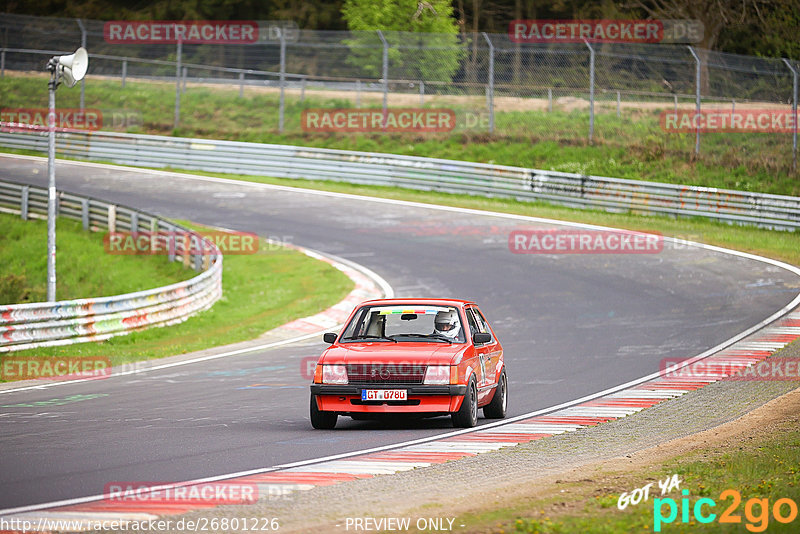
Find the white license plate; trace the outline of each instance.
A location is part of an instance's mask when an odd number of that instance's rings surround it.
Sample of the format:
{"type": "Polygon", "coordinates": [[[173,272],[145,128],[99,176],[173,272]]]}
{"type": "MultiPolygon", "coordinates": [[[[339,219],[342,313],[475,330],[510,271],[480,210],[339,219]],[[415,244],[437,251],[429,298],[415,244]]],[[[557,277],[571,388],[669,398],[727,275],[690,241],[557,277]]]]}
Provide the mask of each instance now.
{"type": "Polygon", "coordinates": [[[366,389],[361,391],[361,401],[403,401],[407,400],[407,390],[401,389],[378,389],[376,390],[366,389]]]}

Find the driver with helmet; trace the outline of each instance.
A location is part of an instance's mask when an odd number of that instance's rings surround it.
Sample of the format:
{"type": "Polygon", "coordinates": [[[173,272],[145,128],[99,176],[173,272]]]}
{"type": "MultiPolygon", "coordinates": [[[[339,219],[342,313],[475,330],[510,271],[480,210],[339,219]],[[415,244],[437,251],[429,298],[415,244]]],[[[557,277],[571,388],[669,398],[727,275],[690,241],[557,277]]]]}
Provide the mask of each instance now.
{"type": "Polygon", "coordinates": [[[460,331],[460,324],[456,310],[451,309],[444,311],[439,311],[436,315],[434,321],[434,334],[438,334],[446,337],[450,339],[455,339],[458,335],[460,331]]]}

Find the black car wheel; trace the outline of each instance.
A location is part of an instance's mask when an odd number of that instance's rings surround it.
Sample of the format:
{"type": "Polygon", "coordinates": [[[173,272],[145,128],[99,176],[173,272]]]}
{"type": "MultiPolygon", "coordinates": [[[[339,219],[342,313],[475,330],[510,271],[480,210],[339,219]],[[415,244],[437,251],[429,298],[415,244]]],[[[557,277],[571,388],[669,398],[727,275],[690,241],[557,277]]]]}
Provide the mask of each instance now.
{"type": "Polygon", "coordinates": [[[470,379],[463,401],[459,410],[451,414],[454,427],[469,428],[476,426],[477,422],[477,386],[473,375],[470,379]]]}
{"type": "Polygon", "coordinates": [[[503,368],[493,397],[491,402],[483,408],[484,417],[492,419],[500,419],[505,418],[507,410],[507,379],[505,369],[503,368]]]}
{"type": "Polygon", "coordinates": [[[318,407],[317,400],[315,395],[310,395],[310,417],[313,428],[318,429],[333,429],[337,423],[338,415],[336,412],[321,411],[318,407]]]}

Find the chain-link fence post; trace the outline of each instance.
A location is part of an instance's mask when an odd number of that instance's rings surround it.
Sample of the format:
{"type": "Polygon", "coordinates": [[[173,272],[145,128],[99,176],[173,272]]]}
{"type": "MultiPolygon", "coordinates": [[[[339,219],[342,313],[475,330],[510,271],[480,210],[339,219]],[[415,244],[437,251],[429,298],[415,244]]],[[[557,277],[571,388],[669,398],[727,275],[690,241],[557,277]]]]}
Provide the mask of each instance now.
{"type": "Polygon", "coordinates": [[[589,108],[589,135],[588,139],[590,144],[593,142],[594,120],[594,102],[595,80],[595,50],[585,38],[584,41],[590,52],[590,61],[589,84],[590,97],[589,108]]]}
{"type": "Polygon", "coordinates": [[[6,51],[4,47],[0,53],[0,77],[5,77],[5,73],[6,51]]]}
{"type": "Polygon", "coordinates": [[[482,32],[483,35],[489,47],[489,68],[487,84],[488,88],[487,101],[487,105],[489,113],[489,123],[488,130],[491,135],[494,131],[494,47],[492,42],[486,32],[482,32]]]}
{"type": "Polygon", "coordinates": [[[383,103],[382,107],[384,122],[384,128],[386,123],[388,104],[388,44],[381,30],[377,30],[377,33],[382,42],[383,47],[382,66],[383,88],[383,103]]]}
{"type": "MultiPolygon", "coordinates": [[[[699,57],[692,46],[687,47],[694,58],[696,63],[695,83],[696,89],[696,117],[699,117],[701,110],[701,61],[699,57]]],[[[695,157],[699,156],[700,142],[700,129],[696,127],[696,136],[694,153],[695,157]]]]}
{"type": "MultiPolygon", "coordinates": [[[[87,45],[87,33],[84,24],[80,18],[76,19],[76,20],[81,32],[81,46],[85,49],[87,45]]],[[[85,77],[81,80],[80,101],[80,109],[84,110],[85,106],[85,77]]]]}
{"type": "Polygon", "coordinates": [[[128,60],[124,59],[122,62],[121,79],[121,88],[125,88],[126,83],[127,71],[128,60]]]}
{"type": "Polygon", "coordinates": [[[793,79],[792,107],[793,127],[793,141],[792,148],[793,152],[792,169],[795,173],[797,170],[797,150],[798,128],[798,112],[797,108],[798,102],[798,72],[796,68],[794,68],[789,60],[784,58],[783,61],[792,73],[793,79]]]}
{"type": "Polygon", "coordinates": [[[173,128],[177,129],[179,124],[180,110],[181,84],[181,79],[182,67],[181,63],[182,51],[182,40],[179,39],[176,46],[176,72],[175,77],[176,89],[176,93],[174,111],[174,119],[173,128]]]}
{"type": "Polygon", "coordinates": [[[280,33],[280,92],[279,115],[279,132],[283,133],[284,129],[285,97],[286,64],[286,46],[285,33],[282,27],[279,31],[280,33]]]}

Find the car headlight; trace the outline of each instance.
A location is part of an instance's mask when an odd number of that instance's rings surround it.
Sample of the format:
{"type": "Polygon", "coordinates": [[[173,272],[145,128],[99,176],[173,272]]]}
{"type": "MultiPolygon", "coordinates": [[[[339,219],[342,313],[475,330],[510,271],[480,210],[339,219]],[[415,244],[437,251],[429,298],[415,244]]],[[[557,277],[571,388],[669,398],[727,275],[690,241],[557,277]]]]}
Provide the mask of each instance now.
{"type": "Polygon", "coordinates": [[[345,365],[322,365],[322,383],[327,384],[348,384],[348,377],[346,367],[345,365]]]}
{"type": "Polygon", "coordinates": [[[446,385],[450,383],[450,366],[444,365],[432,365],[427,367],[424,378],[424,384],[431,385],[446,385]]]}

